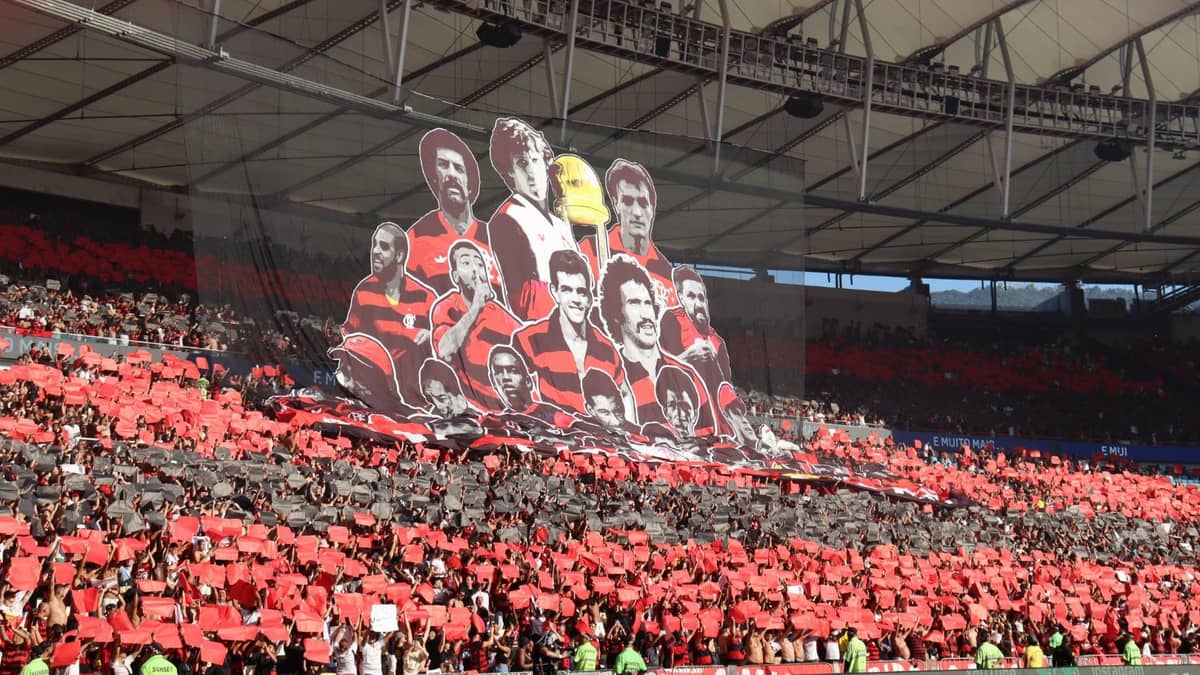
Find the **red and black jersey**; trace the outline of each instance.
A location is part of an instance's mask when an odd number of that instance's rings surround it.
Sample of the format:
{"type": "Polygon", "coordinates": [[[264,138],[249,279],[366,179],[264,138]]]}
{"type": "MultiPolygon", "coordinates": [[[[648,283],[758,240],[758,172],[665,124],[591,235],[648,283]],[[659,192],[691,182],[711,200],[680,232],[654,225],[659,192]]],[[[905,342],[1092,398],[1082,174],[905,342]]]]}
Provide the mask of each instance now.
{"type": "MultiPolygon", "coordinates": [[[[660,305],[666,309],[679,305],[672,277],[673,266],[661,253],[652,241],[648,243],[647,256],[638,255],[625,249],[621,239],[621,226],[617,225],[609,230],[608,239],[610,254],[623,253],[630,256],[646,269],[653,281],[660,305]]],[[[595,280],[599,280],[601,272],[597,256],[595,234],[582,239],[579,244],[579,249],[590,263],[595,280]]]]}
{"type": "Polygon", "coordinates": [[[535,205],[522,195],[514,194],[501,204],[488,223],[488,237],[503,283],[506,305],[523,321],[537,320],[545,317],[557,307],[549,288],[549,257],[556,250],[578,250],[569,225],[535,205]]]}
{"type": "Polygon", "coordinates": [[[655,372],[651,375],[639,362],[623,359],[624,368],[630,384],[637,407],[638,421],[643,427],[649,422],[657,422],[670,426],[657,399],[655,386],[658,373],[665,367],[673,365],[681,369],[691,377],[699,395],[698,416],[694,436],[714,435],[715,430],[713,408],[703,382],[695,370],[685,363],[660,350],[660,357],[655,372]]]}
{"type": "MultiPolygon", "coordinates": [[[[482,409],[491,410],[500,409],[502,405],[490,383],[488,368],[488,360],[491,349],[498,344],[509,344],[511,337],[523,324],[502,305],[492,300],[486,303],[473,324],[461,348],[448,360],[459,375],[465,396],[482,409]]],[[[461,291],[454,291],[443,296],[436,301],[431,314],[433,327],[432,341],[435,346],[447,332],[459,322],[468,311],[469,303],[461,291]]]]}
{"type": "MultiPolygon", "coordinates": [[[[661,323],[660,344],[664,350],[676,356],[680,355],[697,341],[707,342],[713,349],[716,355],[715,359],[697,363],[689,363],[705,383],[710,399],[716,402],[718,389],[721,383],[731,381],[731,370],[729,354],[724,340],[710,327],[707,333],[701,332],[687,314],[683,307],[679,306],[671,309],[664,313],[661,323]]],[[[717,419],[721,433],[728,433],[728,427],[722,414],[717,419]]]]}
{"type": "Polygon", "coordinates": [[[440,210],[433,210],[423,216],[413,224],[408,233],[409,251],[407,266],[410,272],[430,286],[438,296],[456,289],[450,276],[448,257],[449,248],[458,240],[467,240],[476,244],[482,251],[489,268],[489,278],[499,291],[500,279],[488,242],[487,226],[474,217],[465,232],[460,235],[449,222],[440,210]]]}
{"type": "Polygon", "coordinates": [[[346,320],[342,327],[343,334],[361,332],[375,337],[386,347],[392,357],[405,401],[421,400],[415,376],[424,360],[433,355],[427,334],[424,343],[418,344],[421,333],[430,329],[429,313],[435,297],[431,289],[407,273],[403,280],[400,293],[395,301],[387,296],[385,283],[374,275],[364,278],[355,288],[346,320]]]}
{"type": "MultiPolygon", "coordinates": [[[[513,337],[513,346],[522,356],[531,370],[538,378],[538,387],[542,400],[568,411],[581,412],[585,410],[581,384],[582,373],[577,370],[575,358],[567,344],[561,325],[561,310],[557,308],[547,317],[523,328],[513,337]]],[[[611,376],[619,388],[625,385],[626,379],[620,355],[610,341],[589,322],[586,326],[587,349],[584,360],[584,374],[589,369],[594,368],[611,376]]]]}

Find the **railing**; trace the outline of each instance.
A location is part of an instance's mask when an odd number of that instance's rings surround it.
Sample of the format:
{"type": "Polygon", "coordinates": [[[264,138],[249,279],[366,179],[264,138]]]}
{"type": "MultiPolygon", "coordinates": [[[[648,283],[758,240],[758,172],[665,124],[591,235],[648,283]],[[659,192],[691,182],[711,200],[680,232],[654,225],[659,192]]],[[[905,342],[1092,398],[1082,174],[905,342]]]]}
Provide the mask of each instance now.
{"type": "MultiPolygon", "coordinates": [[[[686,16],[621,0],[579,0],[577,44],[591,49],[715,77],[719,74],[722,27],[686,16]]],[[[731,33],[727,79],[742,85],[784,93],[810,93],[835,101],[863,103],[868,60],[863,57],[822,49],[792,37],[771,37],[735,30],[731,33]]],[[[1009,83],[958,73],[956,69],[875,61],[871,91],[872,107],[885,111],[991,127],[1004,127],[1009,83]]],[[[1095,88],[1017,85],[1015,99],[1014,129],[1038,134],[1101,139],[1122,138],[1136,143],[1148,140],[1146,100],[1099,93],[1095,88]]],[[[532,32],[562,36],[567,24],[568,3],[564,0],[430,0],[430,4],[490,21],[516,20],[532,32]]],[[[1200,105],[1160,102],[1156,107],[1156,142],[1166,148],[1200,146],[1200,105]]]]}

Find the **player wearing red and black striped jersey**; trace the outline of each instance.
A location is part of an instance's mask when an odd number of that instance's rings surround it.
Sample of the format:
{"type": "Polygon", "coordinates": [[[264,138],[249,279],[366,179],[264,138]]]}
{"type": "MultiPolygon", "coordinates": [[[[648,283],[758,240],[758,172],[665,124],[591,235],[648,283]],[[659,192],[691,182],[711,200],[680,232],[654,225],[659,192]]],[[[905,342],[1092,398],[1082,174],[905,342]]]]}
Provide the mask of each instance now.
{"type": "MultiPolygon", "coordinates": [[[[491,255],[486,224],[475,218],[472,208],[480,189],[480,168],[474,156],[460,137],[445,129],[439,128],[427,132],[422,138],[419,148],[420,161],[425,180],[438,202],[438,208],[427,213],[415,222],[408,232],[411,249],[408,265],[410,271],[440,295],[454,290],[446,253],[454,242],[464,239],[474,242],[487,257],[491,255]]],[[[499,289],[499,275],[493,266],[491,281],[499,289]]]]}
{"type": "Polygon", "coordinates": [[[488,378],[488,354],[496,344],[507,344],[522,323],[502,305],[495,301],[493,291],[489,281],[487,260],[475,243],[460,239],[447,251],[453,280],[457,289],[444,295],[435,302],[431,312],[436,356],[453,365],[463,384],[465,395],[481,409],[495,409],[502,405],[488,378]]]}
{"type": "MultiPolygon", "coordinates": [[[[615,223],[608,233],[608,247],[610,254],[625,253],[638,262],[648,273],[653,282],[655,295],[660,305],[669,309],[677,304],[671,273],[672,265],[657,248],[652,239],[657,200],[656,189],[648,171],[640,164],[618,158],[608,169],[605,176],[606,189],[615,217],[615,223]]],[[[581,239],[579,249],[589,260],[594,274],[599,277],[603,264],[598,258],[596,236],[592,235],[581,239]]]]}
{"type": "MultiPolygon", "coordinates": [[[[706,286],[698,273],[689,265],[681,265],[673,270],[673,284],[681,305],[667,311],[662,318],[660,343],[664,350],[690,365],[700,376],[711,400],[717,401],[720,384],[731,380],[730,358],[725,342],[711,326],[706,286]]],[[[719,431],[726,436],[733,432],[722,416],[717,416],[719,431]]]]}
{"type": "MultiPolygon", "coordinates": [[[[372,336],[387,348],[397,373],[417,372],[423,360],[431,355],[429,310],[434,298],[433,291],[407,273],[408,241],[405,232],[396,223],[386,222],[378,226],[372,238],[371,259],[371,275],[360,281],[353,292],[346,320],[342,326],[343,335],[361,333],[372,336]]],[[[419,388],[408,377],[400,380],[400,392],[404,401],[409,405],[421,400],[419,388]]]]}
{"type": "Polygon", "coordinates": [[[590,368],[606,373],[622,389],[627,384],[620,356],[615,347],[588,319],[593,300],[592,286],[586,261],[575,251],[559,250],[550,257],[551,291],[557,305],[549,316],[518,331],[513,338],[513,345],[537,376],[538,388],[543,400],[568,411],[581,412],[585,409],[581,379],[590,368]]]}
{"type": "Polygon", "coordinates": [[[695,436],[713,435],[717,428],[711,403],[703,382],[691,367],[666,353],[659,346],[659,307],[649,275],[635,260],[624,254],[618,254],[607,263],[600,293],[600,313],[610,336],[618,346],[637,409],[639,423],[645,425],[650,422],[668,422],[658,401],[655,387],[658,374],[667,366],[676,366],[692,379],[699,395],[698,416],[694,431],[695,436]]]}

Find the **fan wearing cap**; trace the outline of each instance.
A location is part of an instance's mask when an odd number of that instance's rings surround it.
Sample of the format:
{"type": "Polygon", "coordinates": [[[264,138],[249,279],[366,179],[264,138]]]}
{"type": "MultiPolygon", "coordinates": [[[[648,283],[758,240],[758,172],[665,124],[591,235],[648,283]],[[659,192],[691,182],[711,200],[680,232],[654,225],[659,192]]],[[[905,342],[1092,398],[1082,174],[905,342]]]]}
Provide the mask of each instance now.
{"type": "MultiPolygon", "coordinates": [[[[486,224],[474,218],[473,205],[480,191],[480,169],[473,153],[456,134],[442,127],[426,132],[419,145],[420,163],[426,182],[437,201],[437,207],[424,215],[413,224],[408,233],[411,251],[408,262],[409,271],[440,295],[453,290],[455,286],[451,276],[447,251],[454,242],[463,239],[473,242],[486,256],[491,257],[486,224]]],[[[489,279],[498,287],[500,274],[492,267],[489,279]]]]}
{"type": "MultiPolygon", "coordinates": [[[[433,291],[411,275],[406,274],[406,262],[409,252],[407,235],[397,223],[385,222],[376,229],[372,237],[371,258],[371,274],[358,283],[353,293],[346,320],[342,327],[342,334],[363,333],[373,336],[387,348],[393,360],[395,373],[416,373],[422,361],[431,354],[429,310],[435,298],[433,291]]],[[[420,393],[412,383],[411,376],[399,380],[401,395],[406,400],[420,400],[420,393]]]]}
{"type": "Polygon", "coordinates": [[[178,675],[178,668],[169,660],[163,654],[163,647],[157,643],[152,642],[145,647],[143,651],[143,656],[145,659],[139,670],[139,675],[178,675]]]}
{"type": "Polygon", "coordinates": [[[488,277],[489,261],[475,243],[460,239],[450,246],[448,253],[455,290],[449,291],[435,302],[431,314],[435,355],[453,366],[460,377],[467,397],[482,409],[497,409],[501,403],[488,378],[488,354],[495,345],[507,343],[522,324],[511,312],[497,301],[488,277]]]}
{"type": "Polygon", "coordinates": [[[346,335],[341,344],[331,349],[328,355],[340,363],[335,375],[338,382],[345,390],[374,408],[386,413],[408,416],[417,410],[406,404],[401,396],[393,361],[386,348],[375,338],[362,332],[346,335]]]}

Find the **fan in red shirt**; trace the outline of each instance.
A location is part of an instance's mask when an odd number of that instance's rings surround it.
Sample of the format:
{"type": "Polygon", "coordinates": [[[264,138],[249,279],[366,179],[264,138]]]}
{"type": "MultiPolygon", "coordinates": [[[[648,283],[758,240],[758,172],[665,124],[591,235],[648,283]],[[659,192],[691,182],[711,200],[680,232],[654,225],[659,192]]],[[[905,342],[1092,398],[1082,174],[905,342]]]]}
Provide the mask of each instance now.
{"type": "Polygon", "coordinates": [[[618,346],[637,408],[638,422],[643,426],[651,422],[667,423],[656,394],[656,378],[666,366],[675,366],[691,378],[698,394],[698,415],[694,431],[695,436],[713,435],[716,429],[712,407],[703,382],[690,366],[664,352],[659,346],[659,308],[649,275],[635,260],[624,254],[618,254],[608,262],[601,285],[600,300],[600,314],[611,338],[618,346]]]}
{"type": "MultiPolygon", "coordinates": [[[[386,221],[378,227],[372,237],[371,258],[371,275],[365,278],[356,286],[342,331],[343,335],[362,333],[372,336],[386,347],[393,360],[395,373],[416,373],[425,358],[431,355],[429,311],[435,297],[432,290],[406,272],[406,262],[409,250],[407,237],[400,225],[386,221]]],[[[412,377],[400,377],[401,397],[410,404],[422,400],[421,392],[412,377]]]]}
{"type": "Polygon", "coordinates": [[[550,257],[551,291],[557,305],[549,316],[520,330],[513,338],[513,345],[537,376],[538,388],[544,401],[569,411],[580,412],[585,408],[581,381],[587,370],[595,369],[607,373],[622,390],[627,387],[621,359],[614,345],[589,320],[593,299],[592,285],[587,264],[579,253],[560,249],[550,257]]]}
{"type": "MultiPolygon", "coordinates": [[[[442,127],[425,133],[420,143],[419,154],[424,177],[439,206],[430,211],[415,222],[408,232],[412,253],[408,262],[409,271],[440,295],[454,290],[446,254],[451,245],[461,239],[472,240],[487,256],[491,256],[486,225],[474,217],[473,206],[480,189],[480,168],[472,152],[458,136],[442,127]]],[[[491,282],[499,288],[499,275],[492,267],[491,282]]]]}
{"type": "MultiPolygon", "coordinates": [[[[605,176],[606,188],[617,223],[608,231],[608,245],[610,254],[625,253],[638,262],[649,274],[654,283],[654,291],[659,304],[664,307],[673,307],[678,303],[672,281],[672,265],[661,253],[652,241],[652,236],[657,200],[656,189],[648,171],[640,164],[618,158],[608,169],[605,176]]],[[[592,235],[581,240],[579,246],[581,252],[588,258],[595,276],[600,277],[603,262],[598,259],[596,237],[592,235]]]]}
{"type": "Polygon", "coordinates": [[[462,382],[466,396],[482,409],[497,409],[502,405],[488,378],[488,355],[494,346],[507,343],[522,324],[511,312],[495,300],[488,273],[488,261],[475,243],[461,240],[452,245],[448,253],[452,278],[457,289],[444,295],[435,302],[432,312],[433,336],[437,357],[453,365],[462,382]]]}

